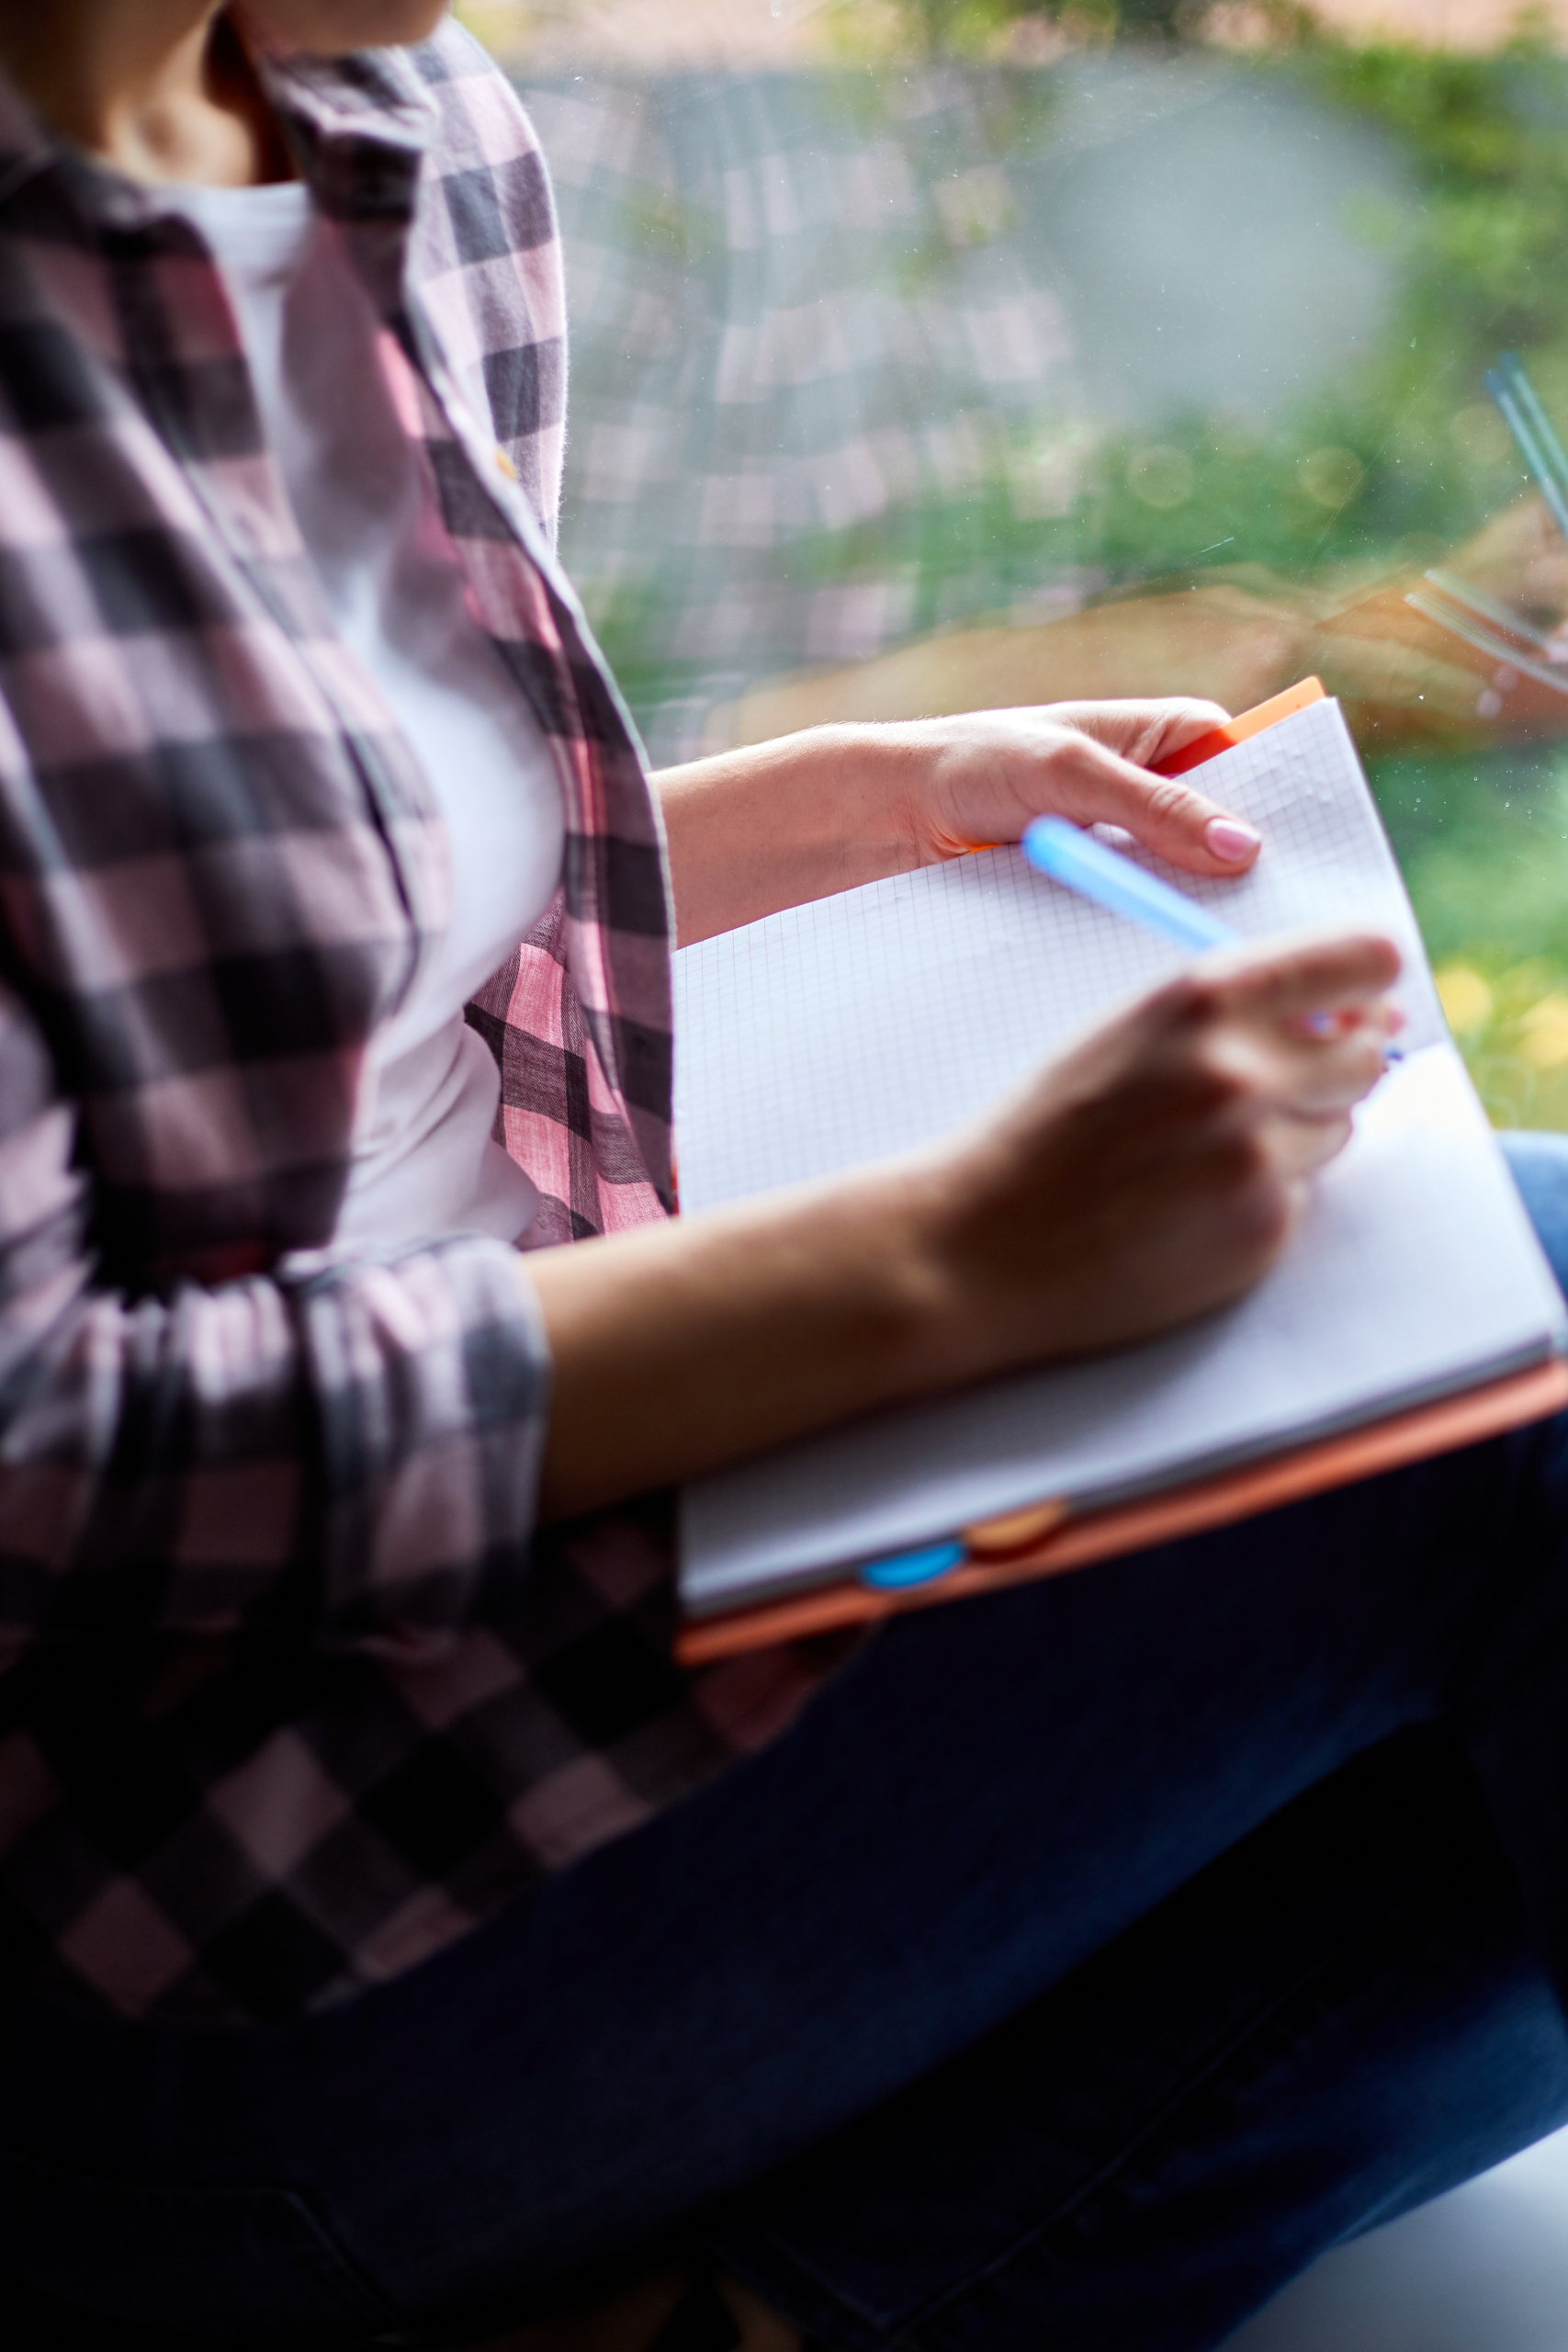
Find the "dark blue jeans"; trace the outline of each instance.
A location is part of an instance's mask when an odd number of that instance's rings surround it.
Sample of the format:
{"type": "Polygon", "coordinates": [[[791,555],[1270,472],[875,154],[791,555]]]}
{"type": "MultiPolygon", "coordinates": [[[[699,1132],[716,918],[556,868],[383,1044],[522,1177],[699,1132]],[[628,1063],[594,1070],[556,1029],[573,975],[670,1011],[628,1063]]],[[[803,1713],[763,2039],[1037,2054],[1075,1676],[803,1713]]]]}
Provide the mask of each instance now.
{"type": "MultiPolygon", "coordinates": [[[[16,2008],[0,2016],[0,2272],[161,2329],[376,2329],[408,2342],[436,2314],[508,2315],[672,2235],[694,2238],[840,2352],[906,2337],[924,2346],[1176,2352],[1212,2344],[1325,2245],[1436,2191],[1568,2118],[1568,2041],[1551,1984],[1568,1971],[1568,1422],[1553,1422],[1246,1525],[888,1628],[781,1742],[405,1978],[322,2018],[235,2037],[184,2038],[16,2008]]],[[[1568,1146],[1517,1143],[1516,1168],[1557,1264],[1568,1272],[1568,1146]]]]}

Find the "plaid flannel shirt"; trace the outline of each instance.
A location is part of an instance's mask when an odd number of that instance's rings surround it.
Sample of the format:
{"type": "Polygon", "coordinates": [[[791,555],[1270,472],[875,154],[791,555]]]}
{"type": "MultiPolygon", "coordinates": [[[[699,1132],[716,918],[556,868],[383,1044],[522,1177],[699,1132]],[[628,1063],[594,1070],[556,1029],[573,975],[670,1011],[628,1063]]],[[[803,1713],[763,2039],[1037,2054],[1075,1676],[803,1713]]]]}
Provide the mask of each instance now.
{"type": "MultiPolygon", "coordinates": [[[[156,198],[49,139],[11,94],[0,94],[0,1983],[174,2025],[229,2025],[321,2006],[409,1966],[599,1840],[631,1827],[786,1721],[813,1678],[783,1652],[687,1678],[671,1665],[671,1546],[662,1501],[535,1538],[531,1499],[547,1401],[548,1358],[515,1253],[490,1238],[446,1236],[373,1253],[333,1250],[367,1045],[446,917],[446,846],[427,784],[374,690],[334,638],[258,417],[222,282],[198,234],[156,198]]],[[[257,58],[301,171],[373,294],[389,384],[427,459],[428,528],[445,535],[479,616],[555,751],[567,810],[564,886],[551,911],[469,1010],[502,1069],[501,1135],[545,1195],[533,1242],[600,1233],[666,1213],[670,1077],[667,909],[660,830],[632,737],[548,543],[561,463],[565,366],[561,275],[548,187],[531,130],[509,85],[450,25],[422,49],[325,63],[257,58]]]]}

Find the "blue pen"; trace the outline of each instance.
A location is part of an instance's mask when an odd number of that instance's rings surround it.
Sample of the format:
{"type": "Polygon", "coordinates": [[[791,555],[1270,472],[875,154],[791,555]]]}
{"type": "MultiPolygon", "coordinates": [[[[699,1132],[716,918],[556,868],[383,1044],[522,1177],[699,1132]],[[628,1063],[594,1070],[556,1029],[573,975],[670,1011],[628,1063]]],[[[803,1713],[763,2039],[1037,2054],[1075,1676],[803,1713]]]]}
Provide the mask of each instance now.
{"type": "MultiPolygon", "coordinates": [[[[1022,835],[1021,846],[1030,863],[1054,879],[1105,909],[1171,939],[1181,946],[1201,950],[1241,944],[1242,935],[1209,911],[1067,820],[1047,815],[1031,821],[1022,835]]],[[[1331,1014],[1318,1013],[1307,1016],[1308,1026],[1318,1035],[1332,1035],[1337,1026],[1331,1014]]],[[[1403,1058],[1400,1049],[1391,1045],[1384,1046],[1384,1059],[1393,1064],[1403,1058]]]]}
{"type": "Polygon", "coordinates": [[[1205,909],[1114,851],[1093,835],[1060,818],[1046,815],[1030,822],[1021,839],[1024,855],[1038,870],[1099,905],[1195,951],[1238,944],[1242,935],[1205,909]]]}

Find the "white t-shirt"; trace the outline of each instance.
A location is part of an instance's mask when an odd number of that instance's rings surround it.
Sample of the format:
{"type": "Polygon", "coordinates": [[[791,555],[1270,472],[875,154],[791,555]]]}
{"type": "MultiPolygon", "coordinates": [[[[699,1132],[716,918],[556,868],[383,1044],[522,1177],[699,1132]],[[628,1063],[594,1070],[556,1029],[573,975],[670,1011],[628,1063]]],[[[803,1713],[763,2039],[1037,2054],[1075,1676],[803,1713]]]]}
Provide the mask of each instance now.
{"type": "Polygon", "coordinates": [[[457,1228],[519,1238],[536,1207],[536,1189],[490,1136],[500,1090],[494,1057],[461,1016],[466,998],[501,964],[548,903],[560,872],[564,828],[557,773],[538,726],[491,645],[465,610],[463,577],[446,552],[422,538],[423,459],[395,414],[373,351],[378,322],[332,224],[319,218],[302,183],[240,188],[172,186],[160,192],[197,228],[213,252],[234,307],[266,438],[282,469],[301,532],[342,639],[374,679],[423,763],[450,836],[453,915],[396,1014],[375,1036],[338,1238],[372,1241],[457,1228]]]}

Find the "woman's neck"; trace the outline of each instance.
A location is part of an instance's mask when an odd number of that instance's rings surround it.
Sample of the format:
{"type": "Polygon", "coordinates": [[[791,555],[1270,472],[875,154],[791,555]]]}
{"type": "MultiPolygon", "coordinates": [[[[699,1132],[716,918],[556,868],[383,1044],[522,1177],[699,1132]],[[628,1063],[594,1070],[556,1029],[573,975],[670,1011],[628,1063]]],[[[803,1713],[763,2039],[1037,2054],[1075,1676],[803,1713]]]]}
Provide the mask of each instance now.
{"type": "Polygon", "coordinates": [[[238,39],[222,17],[220,0],[50,0],[24,7],[13,0],[0,0],[0,63],[35,109],[58,131],[96,157],[137,179],[243,186],[291,175],[287,152],[238,39]]]}

